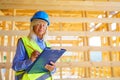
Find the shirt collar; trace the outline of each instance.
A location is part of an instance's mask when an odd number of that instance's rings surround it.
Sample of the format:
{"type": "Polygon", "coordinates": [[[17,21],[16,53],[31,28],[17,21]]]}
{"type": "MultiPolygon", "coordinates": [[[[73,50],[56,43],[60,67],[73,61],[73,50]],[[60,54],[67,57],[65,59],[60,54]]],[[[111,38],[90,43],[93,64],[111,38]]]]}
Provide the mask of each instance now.
{"type": "Polygon", "coordinates": [[[43,39],[40,39],[38,36],[36,40],[38,42],[43,42],[43,39]]]}

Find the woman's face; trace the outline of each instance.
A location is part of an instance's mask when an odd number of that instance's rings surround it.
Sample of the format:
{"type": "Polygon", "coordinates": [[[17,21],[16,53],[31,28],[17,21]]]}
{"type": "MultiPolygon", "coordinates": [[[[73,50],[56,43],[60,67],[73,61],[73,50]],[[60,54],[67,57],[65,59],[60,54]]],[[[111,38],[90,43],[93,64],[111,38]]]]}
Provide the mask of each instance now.
{"type": "Polygon", "coordinates": [[[39,20],[37,24],[33,27],[33,30],[37,36],[38,36],[41,40],[46,32],[47,28],[47,22],[43,20],[39,20]]]}

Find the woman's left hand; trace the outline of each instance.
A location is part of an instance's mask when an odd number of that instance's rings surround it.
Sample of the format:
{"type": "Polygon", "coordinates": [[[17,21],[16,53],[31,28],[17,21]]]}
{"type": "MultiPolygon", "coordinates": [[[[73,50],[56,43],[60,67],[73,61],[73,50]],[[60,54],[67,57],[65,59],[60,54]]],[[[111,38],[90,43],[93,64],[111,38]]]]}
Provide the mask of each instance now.
{"type": "Polygon", "coordinates": [[[45,67],[47,70],[52,71],[54,70],[56,66],[55,67],[55,63],[51,61],[50,64],[46,64],[45,67]]]}

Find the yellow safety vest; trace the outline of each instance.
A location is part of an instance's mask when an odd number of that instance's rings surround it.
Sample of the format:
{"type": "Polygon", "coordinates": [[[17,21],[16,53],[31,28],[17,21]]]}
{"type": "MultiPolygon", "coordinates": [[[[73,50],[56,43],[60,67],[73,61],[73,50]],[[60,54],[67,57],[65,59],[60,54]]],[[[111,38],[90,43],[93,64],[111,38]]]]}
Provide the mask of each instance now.
{"type": "MultiPolygon", "coordinates": [[[[28,74],[25,71],[18,71],[18,72],[16,72],[16,75],[20,75],[20,74],[23,74],[23,76],[21,80],[53,80],[53,79],[51,75],[50,72],[42,72],[42,73],[28,74]],[[25,73],[24,72],[25,72],[25,73]],[[24,73],[24,74],[23,73],[24,73]],[[45,78],[45,79],[44,79],[45,78]]],[[[28,37],[22,37],[22,40],[28,55],[29,58],[31,57],[31,54],[33,52],[33,50],[36,50],[39,51],[40,53],[43,51],[36,43],[35,41],[31,40],[28,37]]],[[[47,47],[50,47],[50,44],[48,42],[46,42],[46,45],[47,47]]]]}

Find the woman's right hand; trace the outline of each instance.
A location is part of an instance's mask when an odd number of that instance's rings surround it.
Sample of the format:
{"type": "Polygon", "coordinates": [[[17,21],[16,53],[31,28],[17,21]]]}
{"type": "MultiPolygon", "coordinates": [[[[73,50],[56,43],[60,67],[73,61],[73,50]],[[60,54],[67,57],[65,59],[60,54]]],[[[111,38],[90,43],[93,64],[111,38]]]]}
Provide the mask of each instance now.
{"type": "Polygon", "coordinates": [[[33,51],[35,52],[32,52],[30,59],[33,63],[34,62],[40,54],[38,51],[33,51]]]}

